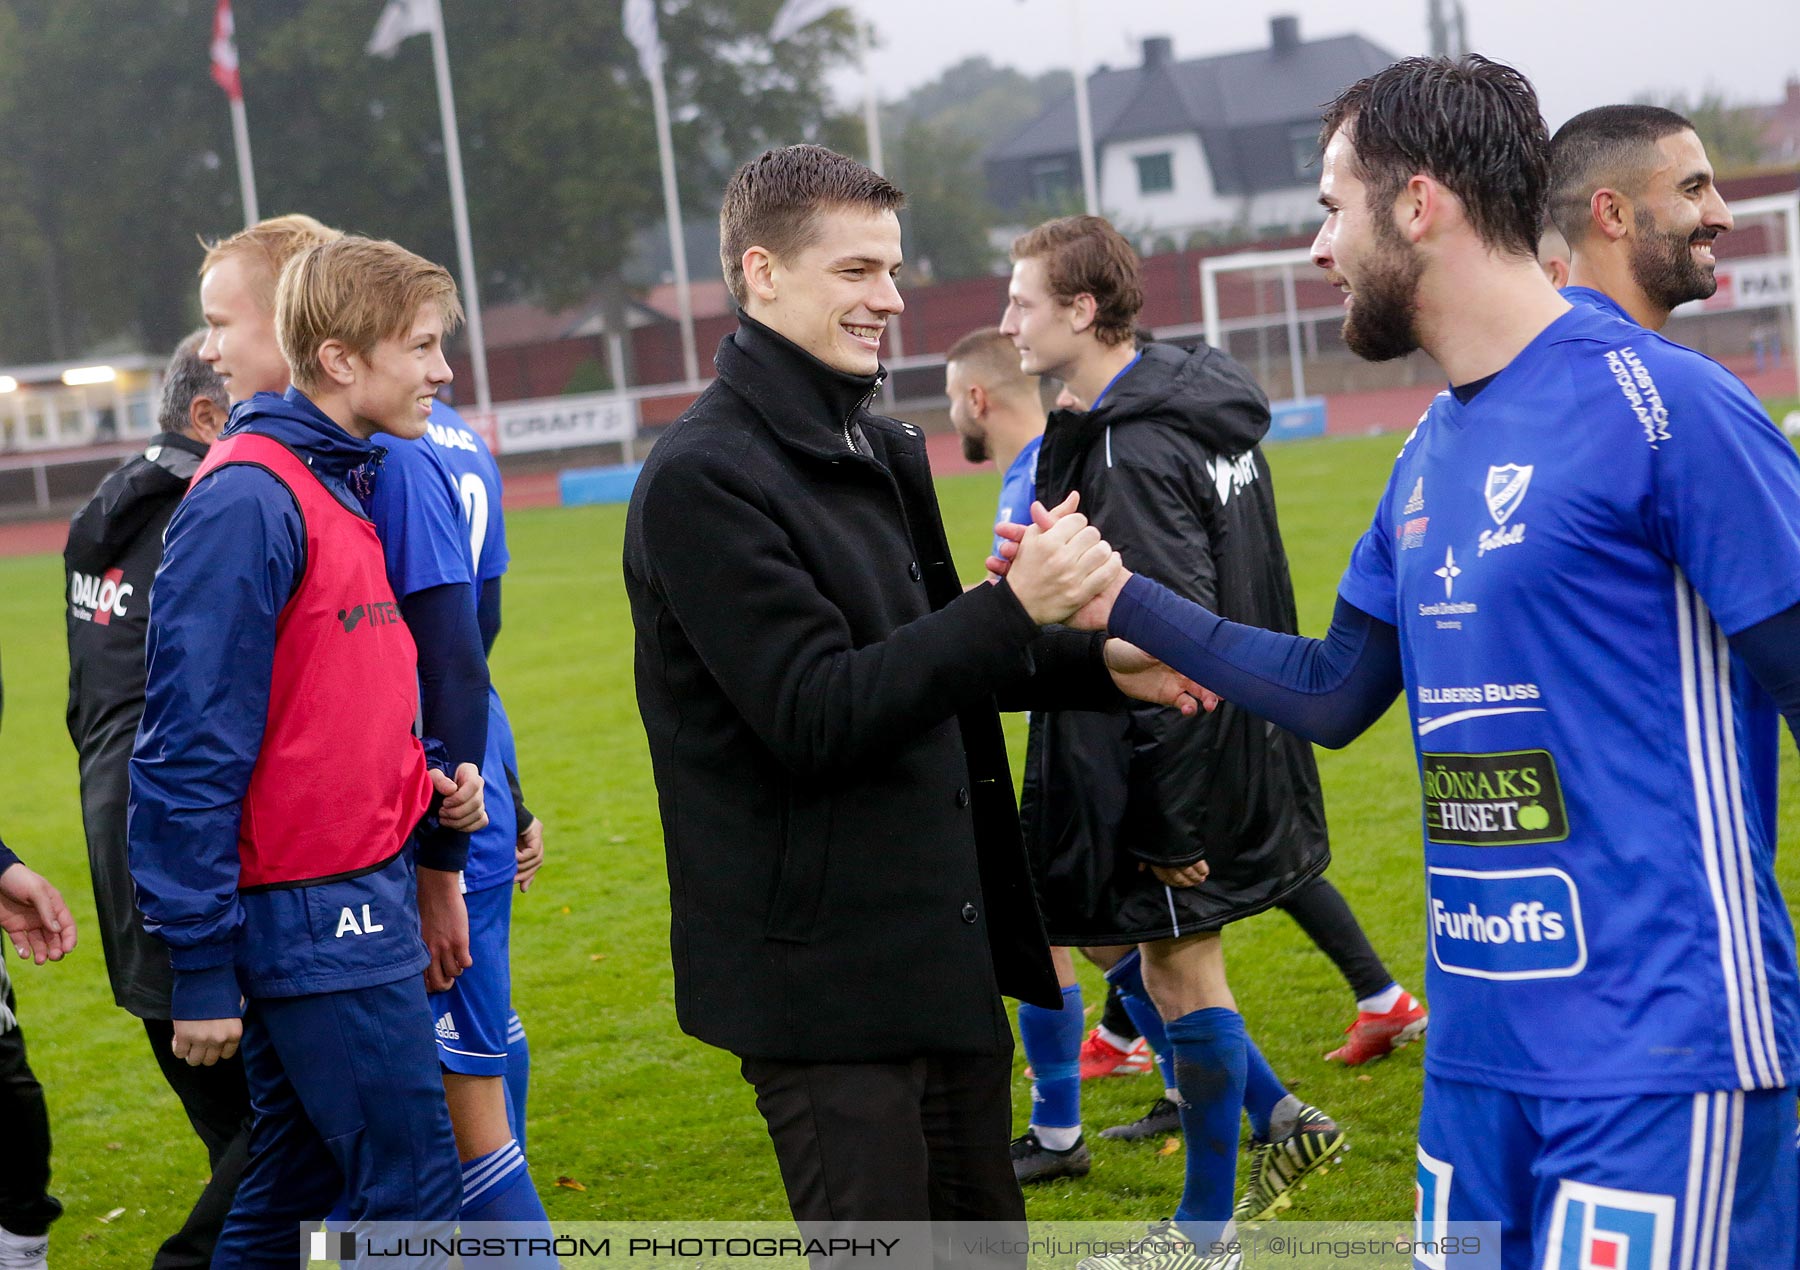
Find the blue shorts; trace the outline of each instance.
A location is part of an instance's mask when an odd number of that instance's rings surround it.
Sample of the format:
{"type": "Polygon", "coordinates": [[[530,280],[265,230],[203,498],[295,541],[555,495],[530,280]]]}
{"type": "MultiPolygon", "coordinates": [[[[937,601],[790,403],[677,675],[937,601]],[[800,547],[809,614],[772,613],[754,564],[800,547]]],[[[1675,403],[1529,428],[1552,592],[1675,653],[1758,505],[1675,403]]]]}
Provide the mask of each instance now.
{"type": "MultiPolygon", "coordinates": [[[[1800,1170],[1795,1151],[1796,1097],[1795,1089],[1584,1099],[1535,1097],[1426,1075],[1421,1115],[1415,1205],[1418,1240],[1427,1244],[1444,1221],[1499,1222],[1504,1270],[1712,1270],[1725,1267],[1792,1267],[1800,1244],[1800,1170]]],[[[1480,1262],[1466,1257],[1418,1257],[1414,1265],[1425,1270],[1454,1270],[1480,1262]]]]}
{"type": "Polygon", "coordinates": [[[510,996],[510,931],[512,887],[510,880],[464,895],[469,921],[472,965],[462,972],[448,991],[428,997],[435,1024],[439,1061],[444,1068],[461,1074],[483,1076],[506,1074],[511,1001],[510,996]]]}

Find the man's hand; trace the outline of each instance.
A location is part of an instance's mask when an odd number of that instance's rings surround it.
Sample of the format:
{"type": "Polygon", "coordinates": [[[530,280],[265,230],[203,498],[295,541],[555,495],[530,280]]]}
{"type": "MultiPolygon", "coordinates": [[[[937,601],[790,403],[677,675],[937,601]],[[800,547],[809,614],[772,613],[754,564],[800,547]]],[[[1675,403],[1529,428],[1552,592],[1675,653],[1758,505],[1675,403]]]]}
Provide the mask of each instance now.
{"type": "Polygon", "coordinates": [[[1176,707],[1185,715],[1191,716],[1201,710],[1209,713],[1217,708],[1219,697],[1126,641],[1111,637],[1104,645],[1105,662],[1115,684],[1125,694],[1146,703],[1176,707]]]}
{"type": "Polygon", "coordinates": [[[530,822],[518,836],[516,850],[517,882],[521,893],[526,892],[543,862],[544,854],[542,821],[534,815],[530,822]]]}
{"type": "Polygon", "coordinates": [[[471,833],[484,827],[489,822],[485,811],[482,777],[476,764],[465,762],[458,767],[454,781],[438,769],[429,769],[435,791],[444,797],[438,815],[440,826],[456,832],[471,833]]]}
{"type": "Polygon", "coordinates": [[[242,1021],[236,1018],[205,1020],[174,1020],[171,1047],[173,1055],[193,1066],[211,1066],[234,1055],[238,1049],[242,1034],[242,1021]]]}
{"type": "Polygon", "coordinates": [[[58,890],[41,876],[21,863],[13,863],[0,873],[0,928],[6,932],[20,958],[29,957],[38,965],[59,960],[76,946],[77,936],[74,920],[58,890]]]}
{"type": "Polygon", "coordinates": [[[1150,870],[1163,885],[1178,888],[1186,888],[1198,885],[1206,880],[1210,871],[1207,862],[1203,859],[1179,868],[1172,868],[1161,866],[1148,866],[1150,870]]]}
{"type": "MultiPolygon", "coordinates": [[[[1033,526],[1028,526],[1006,522],[997,523],[994,528],[997,540],[996,552],[985,560],[990,582],[1009,575],[1018,557],[1024,539],[1032,528],[1048,530],[1067,514],[1077,496],[1072,493],[1069,499],[1054,509],[1045,509],[1040,501],[1032,503],[1033,526]]],[[[1128,569],[1121,568],[1099,592],[1066,619],[1066,624],[1076,629],[1091,630],[1106,630],[1114,602],[1132,575],[1128,569]]]]}
{"type": "Polygon", "coordinates": [[[460,873],[421,867],[417,871],[417,880],[421,933],[432,960],[425,970],[426,989],[433,994],[448,991],[457,976],[472,964],[467,908],[461,890],[460,873]]]}
{"type": "Polygon", "coordinates": [[[1072,493],[1045,521],[1026,528],[1007,574],[1013,592],[1034,622],[1041,626],[1062,622],[1112,584],[1123,568],[1118,556],[1076,509],[1079,495],[1072,493]]]}

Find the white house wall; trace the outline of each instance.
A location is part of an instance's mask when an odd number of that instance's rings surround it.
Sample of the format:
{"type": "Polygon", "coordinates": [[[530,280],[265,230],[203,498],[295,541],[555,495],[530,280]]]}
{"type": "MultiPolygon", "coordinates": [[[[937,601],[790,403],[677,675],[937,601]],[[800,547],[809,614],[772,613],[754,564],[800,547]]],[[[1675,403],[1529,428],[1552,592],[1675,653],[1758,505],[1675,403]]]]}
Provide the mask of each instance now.
{"type": "Polygon", "coordinates": [[[1100,171],[1100,201],[1108,217],[1129,232],[1141,230],[1165,231],[1233,221],[1237,212],[1232,200],[1220,199],[1198,134],[1188,133],[1136,139],[1108,144],[1102,148],[1100,171]],[[1140,193],[1135,158],[1160,153],[1171,154],[1172,190],[1149,194],[1140,193]]]}

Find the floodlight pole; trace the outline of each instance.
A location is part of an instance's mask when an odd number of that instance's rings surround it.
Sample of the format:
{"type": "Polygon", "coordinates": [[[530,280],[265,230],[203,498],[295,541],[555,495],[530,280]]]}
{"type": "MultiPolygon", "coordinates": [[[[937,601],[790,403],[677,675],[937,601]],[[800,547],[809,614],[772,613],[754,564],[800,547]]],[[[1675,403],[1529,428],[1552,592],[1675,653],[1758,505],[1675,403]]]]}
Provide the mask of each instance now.
{"type": "Polygon", "coordinates": [[[467,325],[477,409],[485,416],[491,409],[486,348],[478,283],[475,269],[466,191],[442,12],[438,9],[429,31],[451,197],[451,207],[462,287],[462,299],[467,325]]]}
{"type": "Polygon", "coordinates": [[[1082,21],[1082,0],[1071,0],[1074,86],[1078,140],[1085,210],[1090,215],[1101,215],[1094,149],[1094,137],[1085,66],[1085,40],[1082,21]]]}

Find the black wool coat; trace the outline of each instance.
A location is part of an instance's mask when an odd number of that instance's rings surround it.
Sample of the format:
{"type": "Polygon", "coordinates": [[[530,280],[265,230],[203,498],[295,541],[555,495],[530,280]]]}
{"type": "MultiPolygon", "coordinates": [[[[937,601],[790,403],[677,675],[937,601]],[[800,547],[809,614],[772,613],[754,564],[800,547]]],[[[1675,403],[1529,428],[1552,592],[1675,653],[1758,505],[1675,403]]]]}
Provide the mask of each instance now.
{"type": "MultiPolygon", "coordinates": [[[[1142,706],[1110,716],[1078,712],[1034,715],[1025,778],[1026,834],[1049,931],[1058,944],[1122,944],[1213,929],[1267,908],[1327,867],[1329,848],[1318,772],[1309,743],[1226,702],[1213,713],[1189,720],[1172,709],[1142,706]],[[1203,858],[1211,869],[1206,883],[1190,888],[1165,888],[1144,865],[1182,866],[1203,858]]],[[[1154,345],[1122,373],[1090,413],[1058,411],[1049,420],[1037,470],[1038,495],[1051,505],[1079,489],[1082,509],[1133,569],[1238,623],[1295,634],[1295,605],[1268,466],[1258,446],[1271,422],[1266,397],[1243,367],[1218,349],[1154,345]]]]}
{"type": "Polygon", "coordinates": [[[841,374],[741,313],[739,329],[719,346],[717,379],[657,443],[635,486],[623,559],[636,636],[636,687],[656,779],[670,882],[676,1007],[684,1031],[742,1056],[805,1062],[897,1060],[930,1053],[1007,1054],[1012,1042],[1001,992],[1055,1008],[1061,1001],[1026,866],[995,702],[1117,709],[1124,704],[1104,671],[1100,636],[1040,632],[1005,583],[961,592],[947,546],[919,430],[867,412],[880,378],[841,374]]]}

